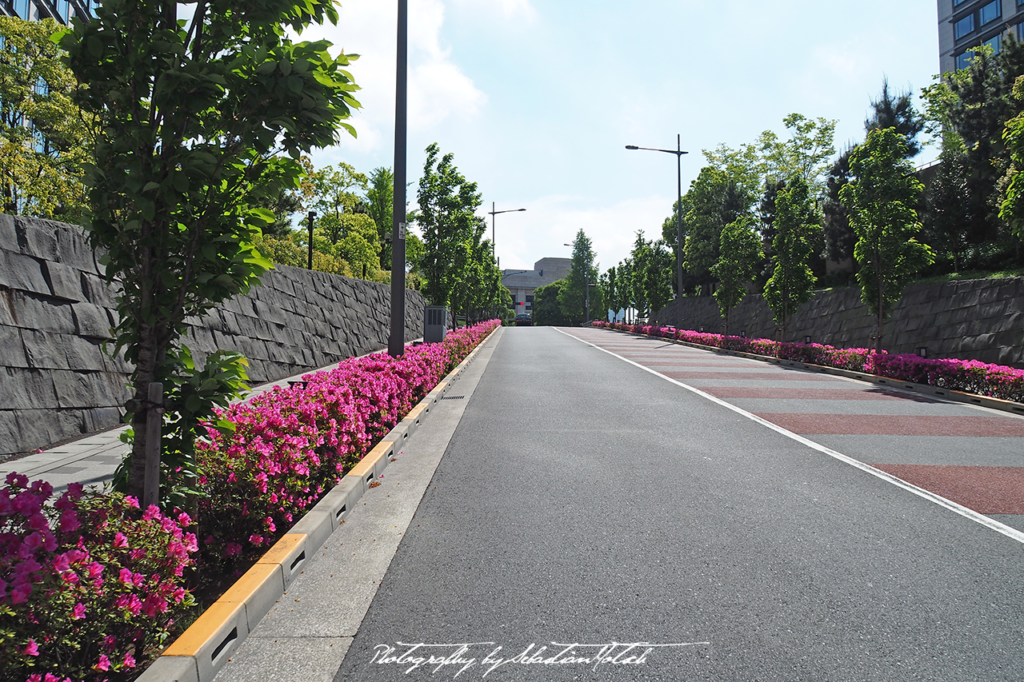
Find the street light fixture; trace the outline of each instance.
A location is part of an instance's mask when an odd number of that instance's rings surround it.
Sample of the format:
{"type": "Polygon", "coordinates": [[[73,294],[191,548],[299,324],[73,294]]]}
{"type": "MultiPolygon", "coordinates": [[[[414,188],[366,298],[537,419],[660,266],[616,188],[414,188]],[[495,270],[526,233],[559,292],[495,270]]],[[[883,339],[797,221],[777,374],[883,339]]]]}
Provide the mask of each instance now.
{"type": "Polygon", "coordinates": [[[681,136],[677,134],[677,150],[638,147],[634,145],[626,145],[626,150],[646,150],[674,154],[677,158],[677,206],[676,210],[677,218],[677,272],[678,280],[677,297],[681,298],[683,293],[683,281],[682,258],[683,243],[682,236],[681,211],[681,156],[689,152],[681,150],[681,136]]]}
{"type": "Polygon", "coordinates": [[[496,257],[496,243],[495,220],[495,215],[510,212],[521,212],[527,210],[524,208],[499,211],[495,210],[495,202],[492,202],[492,211],[488,212],[492,217],[492,255],[496,257]]]}

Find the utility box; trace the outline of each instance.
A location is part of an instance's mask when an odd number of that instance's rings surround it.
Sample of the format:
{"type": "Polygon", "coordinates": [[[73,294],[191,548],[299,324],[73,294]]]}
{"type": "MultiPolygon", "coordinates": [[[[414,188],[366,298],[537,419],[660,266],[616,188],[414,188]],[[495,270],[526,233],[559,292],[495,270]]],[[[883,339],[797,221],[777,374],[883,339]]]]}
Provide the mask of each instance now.
{"type": "Polygon", "coordinates": [[[448,312],[446,308],[442,306],[425,306],[424,311],[425,316],[424,325],[424,342],[429,343],[440,343],[445,339],[447,331],[448,312]]]}

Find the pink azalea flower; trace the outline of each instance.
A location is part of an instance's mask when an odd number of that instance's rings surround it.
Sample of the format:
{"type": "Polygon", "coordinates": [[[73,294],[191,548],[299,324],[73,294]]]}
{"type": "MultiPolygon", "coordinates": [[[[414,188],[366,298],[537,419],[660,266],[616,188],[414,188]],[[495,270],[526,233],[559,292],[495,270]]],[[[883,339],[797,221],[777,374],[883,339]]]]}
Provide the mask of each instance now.
{"type": "Polygon", "coordinates": [[[71,618],[76,620],[80,619],[84,619],[86,615],[86,610],[85,606],[81,603],[77,603],[73,609],[71,618]]]}
{"type": "Polygon", "coordinates": [[[36,643],[34,639],[30,638],[27,645],[23,651],[22,650],[22,655],[37,657],[39,656],[38,648],[36,643]]]}

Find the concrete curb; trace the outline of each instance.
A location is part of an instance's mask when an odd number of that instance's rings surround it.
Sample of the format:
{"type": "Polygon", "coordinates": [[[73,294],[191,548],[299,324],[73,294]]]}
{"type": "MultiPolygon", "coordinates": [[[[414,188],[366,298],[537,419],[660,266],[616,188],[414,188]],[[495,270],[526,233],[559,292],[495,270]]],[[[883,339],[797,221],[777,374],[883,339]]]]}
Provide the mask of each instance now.
{"type": "Polygon", "coordinates": [[[136,682],[210,682],[272,607],[318,549],[342,523],[371,484],[382,475],[394,454],[400,449],[474,359],[478,352],[499,327],[489,334],[400,421],[364,458],[233,585],[154,661],[136,682]]]}
{"type": "Polygon", "coordinates": [[[639,337],[644,337],[704,350],[709,350],[719,354],[736,356],[780,365],[793,367],[865,381],[901,390],[913,391],[921,394],[938,396],[948,400],[973,404],[1014,414],[1024,416],[1024,404],[1011,401],[928,385],[902,381],[896,379],[856,371],[817,365],[708,346],[647,334],[640,334],[612,329],[607,330],[639,337]]]}

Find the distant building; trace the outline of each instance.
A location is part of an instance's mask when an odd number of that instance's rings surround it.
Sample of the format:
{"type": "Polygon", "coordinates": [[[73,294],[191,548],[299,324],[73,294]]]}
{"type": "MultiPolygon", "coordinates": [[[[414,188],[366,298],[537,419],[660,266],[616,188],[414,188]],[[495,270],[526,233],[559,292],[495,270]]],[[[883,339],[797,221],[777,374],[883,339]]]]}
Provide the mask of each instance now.
{"type": "Polygon", "coordinates": [[[98,3],[93,0],[0,0],[0,14],[19,17],[24,20],[39,20],[45,18],[52,18],[61,24],[69,24],[72,17],[77,16],[88,19],[98,3]]]}
{"type": "Polygon", "coordinates": [[[1019,41],[1024,39],[1024,0],[938,0],[938,20],[940,67],[942,74],[966,67],[971,54],[966,50],[983,44],[991,46],[995,53],[1000,53],[1005,34],[1011,34],[1019,41]]]}
{"type": "Polygon", "coordinates": [[[527,313],[532,315],[534,292],[537,288],[550,284],[567,276],[570,268],[571,258],[543,258],[535,263],[533,270],[514,270],[508,269],[502,271],[502,282],[511,293],[513,298],[513,307],[516,314],[527,313]]]}

